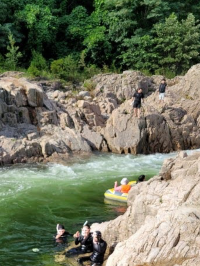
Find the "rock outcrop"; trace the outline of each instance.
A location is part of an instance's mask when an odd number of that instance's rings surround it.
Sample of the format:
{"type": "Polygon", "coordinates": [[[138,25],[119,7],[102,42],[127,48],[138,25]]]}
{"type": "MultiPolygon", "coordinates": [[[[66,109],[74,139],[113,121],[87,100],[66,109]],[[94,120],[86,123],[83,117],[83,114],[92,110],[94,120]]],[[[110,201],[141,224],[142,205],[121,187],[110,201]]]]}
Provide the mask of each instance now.
{"type": "Polygon", "coordinates": [[[148,266],[195,266],[200,265],[200,198],[199,189],[200,191],[200,152],[198,152],[188,157],[185,153],[181,153],[174,159],[167,159],[164,163],[159,176],[154,177],[147,182],[140,183],[134,186],[129,192],[128,203],[129,206],[125,214],[112,221],[101,224],[92,224],[92,230],[101,230],[104,238],[108,243],[110,250],[114,248],[114,251],[107,260],[106,266],[139,266],[143,265],[148,266]]]}
{"type": "Polygon", "coordinates": [[[94,150],[119,153],[146,154],[158,152],[167,153],[175,150],[194,149],[200,147],[200,107],[199,103],[200,95],[199,87],[200,73],[200,64],[192,67],[184,77],[178,77],[167,81],[169,85],[166,93],[165,104],[159,104],[157,89],[162,76],[145,77],[140,71],[126,71],[121,74],[104,74],[93,77],[91,82],[96,85],[95,89],[89,92],[80,87],[80,92],[75,93],[69,86],[64,86],[59,82],[51,82],[47,81],[31,82],[21,77],[22,73],[4,73],[0,78],[0,164],[19,162],[49,160],[51,156],[55,158],[61,156],[67,157],[75,153],[89,153],[94,150]],[[132,95],[137,87],[143,87],[145,94],[145,101],[141,109],[142,114],[140,119],[134,117],[131,102],[132,95]]]}
{"type": "Polygon", "coordinates": [[[31,160],[37,161],[42,160],[50,156],[58,154],[65,155],[74,152],[90,152],[91,150],[90,146],[76,129],[69,127],[71,121],[67,111],[61,109],[56,103],[49,99],[41,87],[35,84],[29,82],[23,78],[2,77],[0,80],[0,164],[6,164],[24,162],[31,160]],[[63,119],[65,114],[66,120],[63,119]]]}
{"type": "MultiPolygon", "coordinates": [[[[133,116],[131,101],[127,100],[116,109],[110,115],[105,127],[102,131],[107,143],[109,151],[120,153],[131,153],[136,154],[141,153],[170,152],[175,150],[194,149],[200,147],[200,129],[199,125],[200,117],[200,107],[199,103],[200,95],[199,85],[200,71],[200,63],[199,65],[193,66],[184,77],[178,77],[168,82],[169,84],[166,94],[164,105],[159,104],[158,93],[155,89],[156,84],[158,89],[158,80],[154,75],[151,80],[151,89],[148,93],[142,108],[142,116],[139,120],[133,116]],[[154,87],[153,82],[155,82],[154,87]]],[[[116,83],[112,92],[116,93],[115,91],[116,83]]],[[[100,82],[101,85],[104,80],[104,77],[100,82]]],[[[109,87],[109,91],[111,92],[111,87],[109,87]]],[[[134,88],[132,92],[133,95],[134,88]]]]}

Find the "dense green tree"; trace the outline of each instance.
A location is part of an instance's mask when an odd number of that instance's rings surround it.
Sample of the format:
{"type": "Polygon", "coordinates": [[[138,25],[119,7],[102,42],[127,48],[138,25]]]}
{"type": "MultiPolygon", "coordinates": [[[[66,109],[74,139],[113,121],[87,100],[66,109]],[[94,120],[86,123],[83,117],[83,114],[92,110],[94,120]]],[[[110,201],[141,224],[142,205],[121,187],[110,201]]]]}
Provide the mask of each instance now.
{"type": "Polygon", "coordinates": [[[23,54],[22,62],[26,68],[30,63],[33,49],[39,54],[43,55],[45,59],[51,61],[70,56],[77,62],[84,54],[84,61],[87,67],[93,64],[99,67],[110,66],[114,63],[118,67],[128,68],[145,69],[151,72],[159,71],[167,68],[178,73],[183,72],[194,63],[198,62],[199,44],[199,26],[194,24],[200,19],[200,2],[193,0],[178,1],[168,0],[51,0],[0,0],[0,47],[1,61],[4,61],[9,43],[7,36],[11,32],[20,50],[23,54]],[[170,16],[174,12],[174,17],[170,16]]]}
{"type": "Polygon", "coordinates": [[[145,35],[141,37],[139,36],[135,36],[129,39],[125,39],[123,44],[124,46],[124,51],[120,57],[122,59],[122,63],[124,67],[124,68],[128,68],[140,70],[147,70],[152,73],[153,73],[155,69],[159,68],[158,61],[158,55],[154,50],[154,41],[151,35],[145,35]]]}
{"type": "Polygon", "coordinates": [[[41,6],[33,4],[27,4],[24,8],[24,9],[18,12],[17,15],[20,19],[20,22],[25,24],[26,27],[28,31],[28,35],[27,37],[28,41],[27,44],[30,50],[34,49],[40,53],[49,48],[49,46],[55,42],[55,34],[57,30],[57,17],[53,16],[51,11],[48,6],[41,7],[41,6]]]}
{"type": "Polygon", "coordinates": [[[155,47],[155,51],[157,52],[159,59],[159,66],[165,69],[167,68],[170,69],[176,73],[176,74],[180,74],[187,70],[193,63],[198,62],[199,56],[198,58],[199,53],[200,43],[200,36],[199,31],[200,25],[196,25],[195,21],[195,17],[190,13],[187,18],[179,22],[176,15],[172,14],[169,18],[166,19],[165,23],[160,23],[155,25],[155,31],[156,35],[154,39],[155,47]]]}
{"type": "Polygon", "coordinates": [[[191,65],[198,62],[199,56],[200,42],[199,25],[196,25],[194,16],[190,13],[186,19],[187,20],[178,21],[176,14],[171,14],[164,23],[157,23],[151,33],[151,35],[145,35],[141,37],[136,36],[131,38],[124,41],[125,51],[122,55],[123,63],[128,67],[139,69],[145,69],[151,71],[152,73],[157,70],[161,74],[170,71],[176,74],[180,74],[187,70],[191,65]]]}

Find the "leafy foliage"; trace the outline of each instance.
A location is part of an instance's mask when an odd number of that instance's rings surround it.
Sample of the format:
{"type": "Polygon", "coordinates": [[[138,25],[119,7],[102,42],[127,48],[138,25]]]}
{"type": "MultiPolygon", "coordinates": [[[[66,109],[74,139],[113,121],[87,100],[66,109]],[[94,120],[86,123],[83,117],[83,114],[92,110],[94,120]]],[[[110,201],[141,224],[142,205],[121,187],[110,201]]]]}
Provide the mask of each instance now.
{"type": "Polygon", "coordinates": [[[2,57],[1,62],[6,58],[8,68],[17,68],[19,58],[22,67],[29,67],[29,73],[36,75],[41,75],[41,71],[45,69],[49,72],[51,68],[52,73],[66,79],[72,79],[83,74],[86,78],[91,74],[107,68],[117,71],[129,68],[143,70],[149,73],[166,73],[170,75],[184,73],[191,65],[199,62],[200,42],[199,30],[200,10],[200,2],[193,0],[178,1],[166,0],[72,0],[0,0],[0,53],[2,57]],[[12,45],[7,37],[10,31],[13,39],[20,46],[12,45]],[[16,56],[23,52],[23,57],[15,57],[15,64],[11,63],[11,52],[16,56]],[[38,66],[34,58],[39,58],[40,63],[44,60],[45,68],[38,66]],[[79,61],[84,54],[84,64],[79,61]],[[52,66],[49,70],[48,65],[52,66]],[[33,49],[36,54],[32,53],[33,49]],[[55,69],[60,69],[60,72],[55,69]]]}
{"type": "Polygon", "coordinates": [[[18,51],[19,49],[19,47],[14,44],[16,43],[14,38],[13,37],[12,33],[9,33],[8,37],[9,41],[9,45],[7,47],[8,53],[6,53],[6,58],[5,62],[7,67],[12,70],[16,70],[16,67],[20,58],[22,57],[22,53],[18,51]]]}
{"type": "Polygon", "coordinates": [[[47,70],[47,63],[45,59],[42,55],[42,54],[39,53],[34,50],[32,54],[32,60],[30,65],[28,69],[28,73],[33,76],[41,76],[42,72],[46,70],[47,70]]]}
{"type": "Polygon", "coordinates": [[[71,57],[73,56],[67,56],[67,57],[53,61],[51,64],[51,69],[52,73],[56,75],[58,77],[62,79],[68,80],[69,81],[73,81],[77,79],[78,79],[78,67],[77,62],[71,57]]]}

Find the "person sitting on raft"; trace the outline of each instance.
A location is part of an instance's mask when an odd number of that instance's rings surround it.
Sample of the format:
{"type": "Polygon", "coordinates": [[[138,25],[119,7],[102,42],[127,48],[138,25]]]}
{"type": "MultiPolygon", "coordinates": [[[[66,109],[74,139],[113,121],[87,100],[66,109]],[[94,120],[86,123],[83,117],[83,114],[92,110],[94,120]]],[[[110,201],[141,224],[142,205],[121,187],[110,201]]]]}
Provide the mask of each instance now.
{"type": "Polygon", "coordinates": [[[71,234],[65,230],[65,229],[64,225],[60,224],[57,224],[56,228],[57,232],[55,236],[54,237],[56,243],[60,243],[63,244],[67,243],[67,238],[68,236],[72,236],[72,234],[71,234]]]}
{"type": "Polygon", "coordinates": [[[122,193],[128,193],[131,188],[131,185],[128,185],[129,181],[127,178],[123,178],[120,183],[121,183],[121,186],[119,186],[117,185],[117,181],[115,181],[114,186],[114,191],[118,191],[122,193]]]}
{"type": "Polygon", "coordinates": [[[67,251],[66,256],[69,256],[75,254],[81,254],[88,253],[93,251],[93,241],[92,234],[90,232],[90,226],[91,225],[87,224],[83,226],[81,234],[80,233],[78,230],[73,236],[75,239],[75,245],[81,244],[77,248],[73,248],[67,251]]]}
{"type": "Polygon", "coordinates": [[[93,254],[92,252],[91,256],[80,257],[78,260],[79,264],[82,265],[84,261],[91,261],[91,266],[101,266],[103,262],[104,258],[104,255],[106,251],[107,245],[107,243],[103,240],[101,236],[101,232],[99,231],[95,231],[93,234],[93,254]]]}
{"type": "Polygon", "coordinates": [[[138,178],[137,182],[135,183],[137,184],[142,182],[145,181],[145,175],[140,175],[138,178]]]}

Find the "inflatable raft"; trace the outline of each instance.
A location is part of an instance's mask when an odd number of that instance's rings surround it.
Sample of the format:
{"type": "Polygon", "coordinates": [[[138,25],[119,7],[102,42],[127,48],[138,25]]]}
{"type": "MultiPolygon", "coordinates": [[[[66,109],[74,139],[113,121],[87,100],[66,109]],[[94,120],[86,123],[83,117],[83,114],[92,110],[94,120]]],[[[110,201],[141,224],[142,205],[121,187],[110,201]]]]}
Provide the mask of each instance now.
{"type": "MultiPolygon", "coordinates": [[[[110,188],[112,189],[108,189],[104,194],[105,198],[112,200],[123,202],[127,202],[127,199],[128,193],[122,193],[118,191],[114,191],[114,188],[110,188]]],[[[132,186],[137,182],[135,181],[130,181],[128,184],[132,186]]]]}

